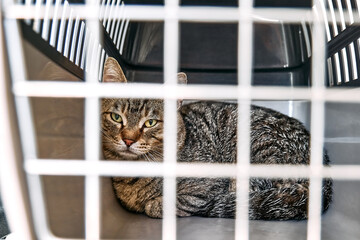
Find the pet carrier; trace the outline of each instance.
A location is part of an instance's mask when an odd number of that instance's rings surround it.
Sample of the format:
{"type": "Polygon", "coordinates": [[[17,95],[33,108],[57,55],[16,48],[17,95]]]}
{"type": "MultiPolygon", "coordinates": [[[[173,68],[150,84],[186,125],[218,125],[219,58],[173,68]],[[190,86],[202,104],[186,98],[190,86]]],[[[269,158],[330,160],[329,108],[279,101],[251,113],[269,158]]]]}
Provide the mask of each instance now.
{"type": "Polygon", "coordinates": [[[23,239],[234,239],[324,239],[357,239],[360,234],[360,209],[357,205],[360,173],[357,156],[360,135],[358,117],[359,100],[356,88],[343,88],[358,86],[360,33],[357,0],[320,0],[313,5],[311,1],[253,1],[221,1],[103,0],[99,1],[55,0],[28,0],[18,3],[8,0],[2,2],[2,26],[6,42],[2,44],[3,57],[2,96],[3,110],[1,120],[3,144],[1,174],[2,194],[11,229],[23,239]],[[101,161],[99,134],[99,100],[104,97],[165,98],[166,119],[170,119],[175,110],[175,98],[182,98],[186,100],[209,99],[241,102],[240,118],[245,124],[239,128],[239,149],[249,149],[246,124],[250,102],[275,109],[300,120],[312,133],[312,159],[320,158],[324,144],[334,165],[329,169],[314,160],[308,168],[258,168],[250,166],[248,157],[239,157],[237,172],[225,166],[197,166],[192,170],[171,161],[176,140],[171,138],[171,126],[164,130],[169,140],[164,149],[164,164],[144,164],[101,161]],[[246,196],[248,177],[309,177],[313,183],[310,190],[309,221],[247,221],[247,206],[239,205],[237,220],[193,217],[175,218],[174,177],[191,174],[208,176],[217,175],[238,177],[239,197],[246,196]],[[163,220],[128,212],[117,202],[111,186],[110,176],[125,175],[165,176],[164,196],[166,203],[163,220]],[[120,63],[128,80],[137,83],[126,86],[100,84],[104,62],[107,57],[113,57],[120,63]],[[320,186],[322,177],[332,177],[334,181],[334,200],[329,210],[320,218],[320,186]],[[178,70],[187,73],[189,81],[188,86],[174,86],[173,74],[178,70]]]}

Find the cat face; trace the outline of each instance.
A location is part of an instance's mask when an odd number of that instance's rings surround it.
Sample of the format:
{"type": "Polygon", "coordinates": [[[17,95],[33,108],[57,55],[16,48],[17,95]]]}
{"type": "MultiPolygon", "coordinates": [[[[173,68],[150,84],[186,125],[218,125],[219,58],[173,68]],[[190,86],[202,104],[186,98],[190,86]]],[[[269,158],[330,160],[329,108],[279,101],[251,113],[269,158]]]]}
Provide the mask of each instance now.
{"type": "Polygon", "coordinates": [[[127,99],[104,99],[102,106],[102,138],[104,154],[107,159],[120,160],[137,160],[158,161],[162,161],[163,143],[163,100],[127,99]]]}
{"type": "MultiPolygon", "coordinates": [[[[113,160],[134,160],[159,161],[163,161],[163,112],[164,108],[163,100],[153,99],[148,100],[144,99],[102,99],[102,134],[103,152],[106,159],[113,160]]],[[[104,64],[103,82],[115,82],[126,83],[127,80],[118,62],[113,58],[108,58],[104,64]]],[[[186,134],[182,118],[178,112],[178,148],[182,148],[186,134]]],[[[187,84],[187,77],[185,73],[178,73],[178,82],[182,84],[187,84]]]]}

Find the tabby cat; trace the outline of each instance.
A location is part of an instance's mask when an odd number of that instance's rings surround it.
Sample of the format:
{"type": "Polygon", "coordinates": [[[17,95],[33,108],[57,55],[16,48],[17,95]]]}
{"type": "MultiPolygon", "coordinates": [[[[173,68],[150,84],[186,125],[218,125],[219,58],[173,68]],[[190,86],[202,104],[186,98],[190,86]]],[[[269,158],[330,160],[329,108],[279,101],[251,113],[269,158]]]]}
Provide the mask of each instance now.
{"type": "MultiPolygon", "coordinates": [[[[154,99],[150,100],[142,99],[102,99],[102,132],[103,152],[106,159],[113,160],[153,161],[158,162],[163,161],[163,100],[154,99]]],[[[178,113],[178,162],[236,163],[236,137],[237,105],[232,103],[204,101],[179,106],[178,113]]],[[[291,164],[300,165],[309,164],[310,135],[302,124],[297,120],[270,109],[255,106],[251,106],[251,164],[291,164]]],[[[251,178],[249,192],[249,218],[273,220],[303,219],[307,218],[307,210],[309,186],[309,179],[271,179],[251,178]]],[[[222,217],[231,218],[235,216],[236,195],[235,188],[235,180],[230,178],[177,178],[177,216],[189,216],[222,217]]],[[[117,197],[122,205],[128,210],[145,214],[154,218],[162,218],[162,209],[163,183],[162,178],[113,177],[113,186],[117,197]]],[[[108,58],[105,65],[103,78],[103,82],[123,82],[127,81],[116,59],[108,58]]],[[[324,211],[328,208],[332,198],[332,182],[329,178],[323,181],[323,194],[322,207],[324,211]]],[[[186,81],[185,73],[179,73],[178,78],[180,82],[186,81]]],[[[329,165],[329,158],[325,153],[323,160],[325,165],[329,165]]]]}

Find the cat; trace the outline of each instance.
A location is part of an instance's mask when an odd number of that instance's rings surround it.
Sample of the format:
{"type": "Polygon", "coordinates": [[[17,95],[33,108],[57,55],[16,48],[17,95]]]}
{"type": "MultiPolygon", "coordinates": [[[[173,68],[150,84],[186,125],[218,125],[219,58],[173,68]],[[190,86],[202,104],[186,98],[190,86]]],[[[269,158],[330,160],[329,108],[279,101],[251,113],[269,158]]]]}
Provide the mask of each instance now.
{"type": "MultiPolygon", "coordinates": [[[[163,161],[163,100],[155,99],[102,99],[102,133],[103,153],[106,160],[152,161],[159,162],[163,161]]],[[[231,103],[208,101],[201,101],[184,105],[178,104],[178,127],[177,162],[224,163],[236,163],[236,138],[237,104],[231,103]]],[[[303,125],[297,120],[270,109],[251,105],[251,164],[287,164],[302,165],[309,164],[310,135],[303,125]]],[[[307,218],[307,210],[309,186],[309,179],[277,179],[251,178],[249,182],[249,219],[276,220],[299,220],[307,218]]],[[[181,217],[190,216],[216,217],[231,218],[235,217],[236,201],[235,180],[231,178],[207,178],[177,178],[177,215],[181,217]]],[[[115,194],[122,205],[128,210],[139,213],[143,213],[153,218],[162,218],[163,179],[159,177],[113,177],[112,181],[115,194]]],[[[108,58],[104,67],[103,82],[127,82],[126,78],[116,59],[108,58]]],[[[322,211],[327,210],[332,200],[332,179],[324,179],[322,189],[322,211]]],[[[186,74],[179,72],[178,77],[180,83],[186,81],[186,74]]],[[[329,165],[329,158],[325,151],[323,159],[324,165],[329,165]]]]}

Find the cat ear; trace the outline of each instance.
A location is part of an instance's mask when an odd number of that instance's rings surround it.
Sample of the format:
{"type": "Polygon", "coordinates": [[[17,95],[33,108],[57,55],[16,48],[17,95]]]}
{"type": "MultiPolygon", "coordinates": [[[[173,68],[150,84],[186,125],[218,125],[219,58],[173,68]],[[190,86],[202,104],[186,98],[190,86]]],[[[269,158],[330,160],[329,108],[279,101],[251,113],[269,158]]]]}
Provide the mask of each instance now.
{"type": "Polygon", "coordinates": [[[122,69],[116,59],[109,57],[108,59],[107,57],[104,67],[103,78],[103,82],[127,82],[127,80],[122,70],[122,69]]]}
{"type": "Polygon", "coordinates": [[[180,71],[177,75],[178,79],[178,83],[181,84],[187,84],[187,75],[185,73],[181,72],[180,71]]]}
{"type": "MultiPolygon", "coordinates": [[[[178,79],[178,84],[187,84],[187,75],[185,73],[181,72],[180,71],[177,75],[178,79]]],[[[182,99],[179,99],[177,103],[177,105],[178,111],[182,105],[182,99]]]]}

